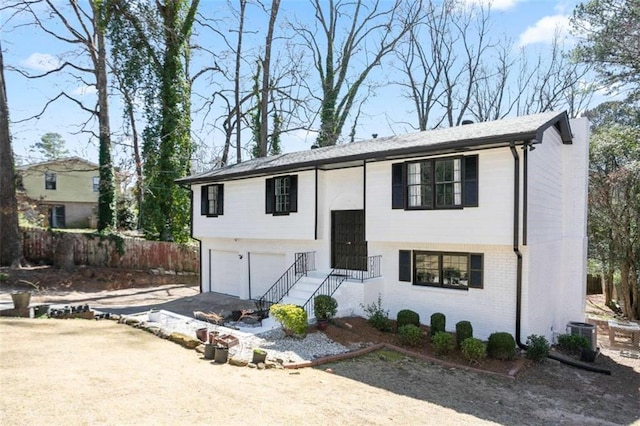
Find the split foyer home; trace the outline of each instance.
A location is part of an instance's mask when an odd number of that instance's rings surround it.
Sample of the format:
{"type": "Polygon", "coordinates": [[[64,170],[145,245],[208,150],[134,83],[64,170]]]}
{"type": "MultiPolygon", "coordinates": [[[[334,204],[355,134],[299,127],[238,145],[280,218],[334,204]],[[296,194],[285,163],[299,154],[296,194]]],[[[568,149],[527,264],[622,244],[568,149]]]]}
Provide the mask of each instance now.
{"type": "Polygon", "coordinates": [[[534,333],[551,339],[554,332],[564,332],[567,322],[583,320],[585,299],[588,126],[587,119],[570,120],[565,112],[551,112],[351,143],[255,159],[178,180],[191,186],[193,237],[200,241],[201,265],[201,291],[223,293],[257,301],[263,307],[277,302],[302,304],[312,316],[313,295],[332,294],[339,302],[339,315],[364,315],[363,307],[380,300],[392,319],[401,308],[416,311],[425,325],[435,311],[446,314],[448,330],[454,330],[457,321],[470,320],[476,337],[485,338],[495,331],[511,332],[519,342],[534,333]]]}
{"type": "Polygon", "coordinates": [[[54,228],[95,228],[95,213],[98,204],[99,186],[99,165],[78,157],[70,157],[20,166],[16,168],[21,180],[21,192],[36,203],[47,219],[47,226],[54,228]]]}

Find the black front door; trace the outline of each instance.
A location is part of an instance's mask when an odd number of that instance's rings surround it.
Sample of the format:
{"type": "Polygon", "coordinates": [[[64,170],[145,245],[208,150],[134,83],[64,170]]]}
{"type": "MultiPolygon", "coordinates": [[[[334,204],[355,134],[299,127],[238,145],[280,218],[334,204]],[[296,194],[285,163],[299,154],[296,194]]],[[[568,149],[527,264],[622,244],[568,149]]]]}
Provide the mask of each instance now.
{"type": "Polygon", "coordinates": [[[367,262],[367,244],[365,240],[365,231],[364,210],[340,210],[338,211],[332,211],[332,240],[331,263],[331,268],[340,268],[352,270],[366,270],[367,262]]]}

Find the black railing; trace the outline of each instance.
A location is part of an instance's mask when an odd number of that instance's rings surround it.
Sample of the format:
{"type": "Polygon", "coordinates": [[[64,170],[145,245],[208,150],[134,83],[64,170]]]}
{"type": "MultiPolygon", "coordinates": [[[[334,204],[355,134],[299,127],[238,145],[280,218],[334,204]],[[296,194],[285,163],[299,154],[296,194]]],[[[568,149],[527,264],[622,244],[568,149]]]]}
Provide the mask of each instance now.
{"type": "Polygon", "coordinates": [[[278,303],[287,295],[290,290],[302,276],[306,275],[308,271],[315,270],[315,252],[295,253],[295,261],[282,275],[256,302],[257,309],[261,311],[268,310],[274,304],[278,303]]]}
{"type": "Polygon", "coordinates": [[[350,257],[343,259],[341,259],[339,263],[340,267],[334,268],[333,273],[347,276],[348,279],[353,279],[362,282],[368,279],[376,278],[381,276],[381,255],[374,256],[350,257]]]}
{"type": "Polygon", "coordinates": [[[363,258],[353,257],[340,259],[337,264],[312,295],[308,299],[303,306],[309,318],[311,318],[313,311],[313,302],[316,295],[327,295],[332,296],[344,281],[348,279],[354,279],[362,282],[367,279],[377,278],[381,276],[381,255],[376,256],[362,257],[363,258]],[[351,269],[356,267],[364,269],[351,269]]]}

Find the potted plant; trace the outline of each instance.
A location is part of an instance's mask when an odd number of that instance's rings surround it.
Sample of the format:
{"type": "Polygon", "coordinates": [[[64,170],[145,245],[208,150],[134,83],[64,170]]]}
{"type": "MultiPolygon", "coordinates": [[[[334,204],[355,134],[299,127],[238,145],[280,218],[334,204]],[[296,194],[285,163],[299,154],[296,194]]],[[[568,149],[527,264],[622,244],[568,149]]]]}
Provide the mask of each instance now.
{"type": "MultiPolygon", "coordinates": [[[[29,307],[31,295],[31,289],[21,289],[15,291],[11,293],[13,303],[15,309],[26,309],[29,307]]],[[[38,285],[26,280],[19,280],[19,283],[24,283],[30,286],[34,291],[39,289],[38,285]]]]}
{"type": "Polygon", "coordinates": [[[267,353],[264,349],[257,348],[253,350],[253,355],[252,362],[253,364],[264,363],[266,360],[267,353]]]}
{"type": "Polygon", "coordinates": [[[328,322],[336,315],[338,305],[336,300],[332,296],[326,295],[319,295],[314,297],[314,313],[317,323],[318,329],[323,330],[327,328],[328,322]]]}

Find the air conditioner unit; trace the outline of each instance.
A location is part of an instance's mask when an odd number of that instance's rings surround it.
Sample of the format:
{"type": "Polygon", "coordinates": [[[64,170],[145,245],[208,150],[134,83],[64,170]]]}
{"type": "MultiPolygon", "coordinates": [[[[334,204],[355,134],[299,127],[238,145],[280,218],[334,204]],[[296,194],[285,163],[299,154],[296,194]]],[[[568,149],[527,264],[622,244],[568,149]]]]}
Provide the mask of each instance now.
{"type": "Polygon", "coordinates": [[[578,334],[584,336],[590,343],[590,350],[597,350],[597,334],[595,325],[587,323],[581,322],[572,322],[567,322],[566,330],[567,334],[578,334]]]}

